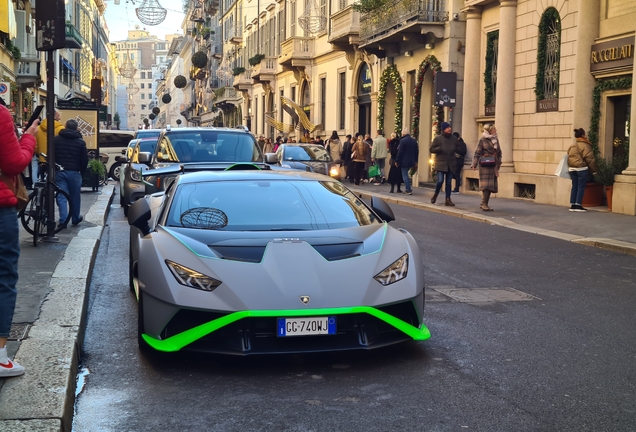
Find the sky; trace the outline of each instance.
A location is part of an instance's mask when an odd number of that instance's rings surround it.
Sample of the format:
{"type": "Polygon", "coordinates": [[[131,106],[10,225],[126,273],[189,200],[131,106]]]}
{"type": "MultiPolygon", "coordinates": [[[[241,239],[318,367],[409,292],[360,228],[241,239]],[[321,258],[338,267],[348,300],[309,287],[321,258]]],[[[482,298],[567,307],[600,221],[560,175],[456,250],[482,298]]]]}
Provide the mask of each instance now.
{"type": "Polygon", "coordinates": [[[182,0],[159,0],[159,2],[168,12],[164,21],[160,24],[156,26],[149,26],[141,23],[137,17],[135,9],[143,3],[143,0],[120,0],[118,6],[114,0],[106,1],[107,8],[104,15],[110,32],[109,42],[125,40],[128,34],[128,30],[134,30],[136,25],[149,31],[151,35],[155,35],[161,38],[165,37],[166,34],[181,33],[181,25],[184,15],[182,11],[182,0]]]}

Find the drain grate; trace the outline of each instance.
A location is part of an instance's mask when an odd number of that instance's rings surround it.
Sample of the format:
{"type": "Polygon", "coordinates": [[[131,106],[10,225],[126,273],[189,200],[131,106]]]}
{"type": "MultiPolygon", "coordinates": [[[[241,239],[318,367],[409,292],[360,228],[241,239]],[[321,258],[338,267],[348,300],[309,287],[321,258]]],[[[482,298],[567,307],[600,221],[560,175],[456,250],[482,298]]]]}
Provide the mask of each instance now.
{"type": "Polygon", "coordinates": [[[493,303],[508,302],[523,301],[542,300],[539,298],[512,288],[466,288],[444,287],[435,287],[434,290],[458,302],[467,303],[493,303]]]}
{"type": "Polygon", "coordinates": [[[26,338],[28,334],[31,324],[25,323],[19,323],[11,325],[10,332],[8,340],[13,341],[20,341],[26,338]]]}

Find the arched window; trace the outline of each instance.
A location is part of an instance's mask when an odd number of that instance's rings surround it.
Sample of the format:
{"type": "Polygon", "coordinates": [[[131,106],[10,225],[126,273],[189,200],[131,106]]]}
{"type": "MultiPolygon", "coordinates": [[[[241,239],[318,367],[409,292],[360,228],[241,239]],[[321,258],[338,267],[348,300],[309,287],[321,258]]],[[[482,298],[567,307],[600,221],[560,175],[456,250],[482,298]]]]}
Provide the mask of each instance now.
{"type": "Polygon", "coordinates": [[[537,97],[537,111],[558,111],[560,63],[561,23],[559,14],[556,9],[551,7],[544,12],[539,25],[539,36],[537,56],[537,69],[535,93],[537,97]]]}

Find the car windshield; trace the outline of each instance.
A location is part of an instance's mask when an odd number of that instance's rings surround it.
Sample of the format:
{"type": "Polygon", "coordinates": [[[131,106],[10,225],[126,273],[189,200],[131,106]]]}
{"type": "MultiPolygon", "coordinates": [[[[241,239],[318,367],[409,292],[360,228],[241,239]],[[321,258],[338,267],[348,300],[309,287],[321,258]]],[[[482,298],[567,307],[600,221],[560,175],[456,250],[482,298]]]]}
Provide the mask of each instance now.
{"type": "Polygon", "coordinates": [[[157,137],[161,134],[159,130],[138,130],[136,134],[136,138],[148,138],[157,137]]]}
{"type": "Polygon", "coordinates": [[[142,152],[150,152],[150,153],[154,152],[156,146],[157,140],[153,140],[145,139],[139,142],[139,151],[142,152]]]}
{"type": "Polygon", "coordinates": [[[192,225],[184,220],[191,209],[197,209],[198,214],[205,214],[208,209],[210,217],[217,217],[224,214],[228,224],[217,228],[227,231],[259,231],[314,230],[345,228],[382,223],[371,210],[356,196],[337,181],[306,181],[282,179],[261,181],[256,180],[203,182],[182,184],[178,187],[167,218],[167,226],[210,229],[203,217],[199,217],[200,225],[192,225]]]}
{"type": "Polygon", "coordinates": [[[209,130],[198,130],[181,132],[174,131],[168,132],[162,137],[157,150],[157,161],[162,162],[253,162],[262,161],[262,156],[254,139],[251,135],[240,132],[209,130]]]}
{"type": "Polygon", "coordinates": [[[289,161],[313,161],[330,162],[332,161],[331,157],[324,147],[316,145],[303,145],[301,146],[287,146],[285,147],[283,159],[289,161]]]}

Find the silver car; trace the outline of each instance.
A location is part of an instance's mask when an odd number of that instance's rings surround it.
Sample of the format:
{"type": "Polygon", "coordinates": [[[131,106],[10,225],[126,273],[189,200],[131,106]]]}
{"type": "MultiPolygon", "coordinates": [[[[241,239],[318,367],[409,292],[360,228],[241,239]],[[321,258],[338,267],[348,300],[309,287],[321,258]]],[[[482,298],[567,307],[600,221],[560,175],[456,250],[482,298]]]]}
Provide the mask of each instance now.
{"type": "Polygon", "coordinates": [[[151,137],[149,138],[136,139],[131,141],[132,146],[128,147],[126,157],[127,163],[121,165],[120,174],[120,204],[124,211],[124,215],[127,215],[129,205],[145,195],[145,186],[143,183],[141,174],[143,170],[148,170],[148,165],[139,162],[139,152],[154,152],[157,142],[157,137],[151,137]]]}
{"type": "Polygon", "coordinates": [[[322,175],[297,171],[238,170],[190,173],[177,176],[164,191],[147,196],[131,205],[128,217],[130,226],[130,284],[138,299],[138,336],[140,348],[167,352],[191,350],[243,355],[265,353],[309,352],[376,348],[404,341],[429,339],[430,334],[423,322],[424,300],[424,270],[418,245],[411,234],[387,224],[395,218],[390,208],[383,200],[374,197],[369,206],[338,181],[322,175]]]}

